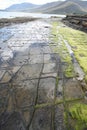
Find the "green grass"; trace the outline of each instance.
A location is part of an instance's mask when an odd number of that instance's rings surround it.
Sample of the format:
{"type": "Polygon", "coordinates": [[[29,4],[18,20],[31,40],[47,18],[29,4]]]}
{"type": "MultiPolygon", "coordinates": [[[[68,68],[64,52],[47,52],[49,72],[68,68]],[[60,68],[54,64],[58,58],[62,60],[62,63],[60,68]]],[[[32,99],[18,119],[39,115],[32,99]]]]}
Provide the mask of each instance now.
{"type": "Polygon", "coordinates": [[[61,27],[59,30],[60,34],[63,35],[63,36],[68,42],[71,46],[76,58],[79,63],[81,67],[84,71],[86,75],[85,77],[86,83],[87,81],[87,34],[83,32],[73,29],[72,29],[68,27],[63,28],[65,27],[61,27]]]}
{"type": "Polygon", "coordinates": [[[52,24],[52,28],[51,33],[53,36],[53,38],[51,42],[53,43],[51,44],[50,45],[54,53],[58,53],[61,59],[61,61],[65,63],[66,64],[64,69],[64,73],[67,78],[71,78],[74,77],[74,71],[72,63],[72,59],[70,55],[64,42],[62,38],[61,40],[60,38],[59,34],[60,35],[58,30],[58,26],[61,24],[57,22],[53,22],[52,24]],[[54,45],[55,43],[55,47],[54,45]]]}

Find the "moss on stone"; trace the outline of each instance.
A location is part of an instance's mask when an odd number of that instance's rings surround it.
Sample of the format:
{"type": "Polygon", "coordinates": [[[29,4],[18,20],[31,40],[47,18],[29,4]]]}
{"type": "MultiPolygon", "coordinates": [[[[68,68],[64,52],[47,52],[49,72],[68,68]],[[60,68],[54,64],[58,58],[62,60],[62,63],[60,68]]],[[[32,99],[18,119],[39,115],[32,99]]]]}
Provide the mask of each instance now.
{"type": "Polygon", "coordinates": [[[75,128],[75,130],[82,130],[87,129],[87,105],[86,104],[82,104],[78,103],[79,104],[76,104],[71,107],[70,106],[69,113],[70,117],[73,123],[74,120],[74,125],[76,126],[71,126],[75,128]]]}
{"type": "Polygon", "coordinates": [[[71,78],[75,75],[74,74],[72,70],[73,70],[73,67],[71,63],[67,65],[69,66],[67,67],[66,67],[65,71],[65,75],[67,78],[71,78]]]}
{"type": "Polygon", "coordinates": [[[63,40],[60,36],[59,30],[60,24],[61,23],[55,22],[52,23],[52,28],[51,33],[53,37],[52,36],[52,41],[51,42],[55,44],[50,44],[51,47],[54,53],[58,53],[61,59],[61,61],[65,63],[66,65],[66,67],[64,69],[64,73],[67,78],[71,78],[74,77],[74,72],[73,74],[74,70],[72,63],[72,59],[69,53],[65,44],[63,40]],[[56,44],[55,45],[55,46],[52,45],[56,44]]]}
{"type": "MultiPolygon", "coordinates": [[[[59,30],[60,34],[63,35],[63,36],[68,42],[71,46],[73,51],[74,51],[75,56],[80,65],[86,74],[87,76],[87,64],[86,66],[87,60],[87,34],[83,32],[77,30],[67,27],[63,28],[62,26],[59,30]]],[[[85,77],[86,82],[87,82],[87,78],[85,77]]]]}

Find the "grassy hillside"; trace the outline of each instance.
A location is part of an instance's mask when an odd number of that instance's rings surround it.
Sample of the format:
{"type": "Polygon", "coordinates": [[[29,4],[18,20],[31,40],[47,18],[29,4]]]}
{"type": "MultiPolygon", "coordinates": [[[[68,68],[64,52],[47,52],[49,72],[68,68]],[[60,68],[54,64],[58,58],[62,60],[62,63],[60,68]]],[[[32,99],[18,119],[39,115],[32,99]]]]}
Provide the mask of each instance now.
{"type": "Polygon", "coordinates": [[[87,1],[75,0],[68,0],[64,1],[59,1],[45,4],[40,7],[33,10],[34,9],[28,11],[35,12],[50,13],[51,14],[74,14],[72,13],[79,14],[86,14],[87,12],[87,1]]]}
{"type": "Polygon", "coordinates": [[[32,8],[32,11],[43,12],[46,10],[49,10],[55,7],[56,6],[57,6],[61,3],[63,2],[59,1],[57,2],[53,2],[45,4],[33,10],[32,8]]]}
{"type": "Polygon", "coordinates": [[[54,13],[59,14],[57,13],[61,14],[59,13],[64,14],[70,14],[74,13],[81,14],[86,13],[86,9],[85,11],[79,4],[69,1],[65,2],[64,2],[58,6],[56,6],[52,8],[49,10],[49,9],[44,11],[47,13],[54,13]]]}

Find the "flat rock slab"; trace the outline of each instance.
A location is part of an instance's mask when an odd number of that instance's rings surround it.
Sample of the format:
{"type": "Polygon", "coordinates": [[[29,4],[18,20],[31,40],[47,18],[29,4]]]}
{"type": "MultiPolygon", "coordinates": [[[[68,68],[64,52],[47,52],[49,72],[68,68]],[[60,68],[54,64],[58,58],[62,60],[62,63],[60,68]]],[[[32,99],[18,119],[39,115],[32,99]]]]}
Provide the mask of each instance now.
{"type": "Polygon", "coordinates": [[[43,56],[44,58],[43,54],[38,54],[36,55],[35,53],[34,55],[30,55],[29,61],[28,59],[29,64],[34,64],[43,63],[44,61],[43,56]]]}
{"type": "Polygon", "coordinates": [[[30,126],[30,130],[51,130],[52,126],[51,115],[51,109],[49,108],[46,108],[42,109],[36,110],[33,120],[30,126]]]}
{"type": "Polygon", "coordinates": [[[44,64],[43,73],[56,73],[57,72],[57,68],[56,63],[47,63],[49,64],[44,64]]]}
{"type": "Polygon", "coordinates": [[[25,80],[25,81],[29,79],[33,79],[38,78],[40,77],[40,73],[42,68],[42,64],[32,64],[28,65],[29,64],[25,65],[22,67],[20,69],[13,80],[13,82],[17,82],[18,81],[19,82],[25,80]]]}
{"type": "Polygon", "coordinates": [[[5,113],[0,116],[0,130],[18,130],[23,129],[21,130],[26,130],[26,126],[23,119],[20,114],[21,113],[15,112],[11,114],[7,113],[5,113]]]}
{"type": "Polygon", "coordinates": [[[39,87],[38,92],[38,102],[37,100],[38,104],[41,103],[52,103],[54,99],[54,97],[55,85],[56,79],[54,78],[43,78],[45,79],[40,79],[39,87]]]}
{"type": "Polygon", "coordinates": [[[55,54],[50,53],[52,54],[47,53],[49,54],[44,54],[44,63],[51,63],[55,62],[56,64],[56,59],[54,55],[55,54]]]}
{"type": "Polygon", "coordinates": [[[28,63],[28,58],[29,60],[28,53],[30,53],[26,50],[25,52],[15,53],[14,52],[14,57],[12,61],[11,59],[11,63],[15,66],[21,66],[28,63]]]}
{"type": "Polygon", "coordinates": [[[34,54],[38,55],[39,53],[39,55],[42,54],[42,51],[40,47],[32,47],[31,45],[29,54],[32,55],[36,55],[34,54]]]}
{"type": "Polygon", "coordinates": [[[38,80],[30,80],[26,81],[20,82],[16,84],[17,83],[14,84],[15,92],[16,103],[18,107],[18,108],[22,108],[31,106],[35,104],[37,93],[37,88],[38,80]]]}
{"type": "Polygon", "coordinates": [[[68,99],[78,99],[82,97],[83,97],[83,92],[80,86],[79,87],[79,82],[76,80],[68,80],[66,84],[65,82],[64,90],[65,88],[65,98],[68,99]]]}

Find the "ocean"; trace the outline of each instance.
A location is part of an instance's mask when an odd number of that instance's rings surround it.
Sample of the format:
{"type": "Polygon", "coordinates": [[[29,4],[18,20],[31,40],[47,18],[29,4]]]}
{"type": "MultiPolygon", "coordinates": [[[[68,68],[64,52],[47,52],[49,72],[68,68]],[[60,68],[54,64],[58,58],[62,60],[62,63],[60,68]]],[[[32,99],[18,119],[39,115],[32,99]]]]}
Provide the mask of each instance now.
{"type": "Polygon", "coordinates": [[[52,16],[65,17],[65,15],[61,15],[51,14],[44,14],[36,13],[32,13],[18,12],[10,12],[0,11],[0,18],[8,18],[21,17],[35,17],[48,18],[52,16]]]}

